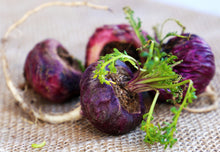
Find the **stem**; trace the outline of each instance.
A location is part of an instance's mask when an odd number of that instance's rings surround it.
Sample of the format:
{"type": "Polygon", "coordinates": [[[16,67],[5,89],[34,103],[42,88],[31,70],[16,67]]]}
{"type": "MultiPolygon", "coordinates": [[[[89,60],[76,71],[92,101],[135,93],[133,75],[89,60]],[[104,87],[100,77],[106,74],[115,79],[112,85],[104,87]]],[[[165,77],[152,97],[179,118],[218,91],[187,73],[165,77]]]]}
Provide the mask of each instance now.
{"type": "MultiPolygon", "coordinates": [[[[167,56],[166,52],[161,52],[163,42],[167,37],[174,36],[182,37],[186,38],[185,36],[179,35],[175,32],[171,32],[162,37],[162,34],[165,23],[171,20],[176,22],[182,29],[182,33],[184,32],[185,28],[178,20],[174,19],[166,19],[162,25],[159,33],[157,27],[154,28],[156,33],[156,39],[160,43],[156,42],[154,38],[148,36],[149,41],[142,43],[144,48],[149,48],[148,54],[144,54],[147,58],[145,62],[143,68],[147,71],[143,72],[139,71],[135,77],[127,83],[127,87],[133,92],[139,93],[155,89],[156,93],[151,106],[149,112],[143,116],[144,120],[147,116],[147,121],[142,121],[142,125],[141,129],[145,131],[146,133],[145,141],[148,143],[153,144],[156,142],[160,142],[160,143],[165,145],[165,150],[169,144],[171,148],[177,140],[173,138],[174,131],[176,130],[176,125],[181,112],[188,104],[192,102],[192,100],[196,98],[195,93],[195,89],[191,80],[187,80],[180,82],[181,76],[177,74],[173,71],[173,67],[180,63],[182,61],[176,62],[175,60],[177,57],[173,55],[167,56]],[[184,90],[179,86],[188,84],[188,89],[183,100],[182,104],[178,110],[174,108],[170,110],[175,114],[173,118],[173,123],[165,123],[165,127],[161,128],[160,123],[158,126],[154,126],[151,122],[153,118],[152,116],[156,102],[158,98],[159,94],[159,89],[171,89],[171,94],[175,97],[180,94],[178,100],[182,99],[183,92],[184,90]],[[144,44],[150,45],[149,47],[144,44]]],[[[143,42],[143,37],[141,36],[140,29],[140,19],[137,24],[133,18],[133,11],[129,8],[124,8],[125,12],[130,23],[136,33],[137,37],[143,42]]]]}
{"type": "Polygon", "coordinates": [[[149,50],[149,54],[145,63],[143,69],[147,69],[147,65],[149,65],[146,63],[149,63],[149,60],[150,62],[153,56],[154,46],[154,41],[149,41],[151,42],[149,50]]]}
{"type": "Polygon", "coordinates": [[[141,42],[141,43],[143,47],[146,43],[145,39],[140,30],[141,23],[139,19],[138,25],[136,22],[133,17],[133,11],[128,7],[124,7],[123,9],[126,15],[127,15],[127,19],[129,20],[130,24],[134,30],[137,36],[141,42]]]}
{"type": "Polygon", "coordinates": [[[173,136],[173,134],[176,129],[175,128],[175,124],[176,126],[177,122],[182,110],[184,110],[182,109],[188,105],[187,101],[189,97],[188,96],[190,92],[191,88],[192,90],[193,84],[192,80],[186,80],[185,82],[189,83],[189,85],[184,99],[181,105],[178,110],[178,111],[174,117],[172,124],[171,123],[172,129],[170,134],[173,136]]]}
{"type": "MultiPolygon", "coordinates": [[[[203,107],[204,108],[196,108],[184,107],[183,110],[194,113],[205,113],[216,110],[218,107],[218,102],[216,92],[215,94],[214,90],[212,90],[210,86],[208,86],[205,92],[199,95],[198,98],[201,98],[205,96],[206,98],[207,96],[209,101],[202,101],[205,102],[211,102],[211,105],[203,107]]],[[[177,103],[176,102],[175,106],[180,107],[181,105],[177,103]]]]}
{"type": "Polygon", "coordinates": [[[187,83],[189,83],[190,80],[186,80],[175,84],[169,85],[151,85],[152,87],[160,89],[164,89],[177,87],[183,85],[187,83]]]}
{"type": "Polygon", "coordinates": [[[161,77],[149,78],[141,80],[137,80],[139,81],[135,84],[142,84],[156,82],[166,80],[173,79],[177,77],[176,75],[173,76],[161,77]]]}
{"type": "Polygon", "coordinates": [[[96,5],[88,2],[79,2],[81,1],[75,2],[66,2],[58,1],[56,2],[51,2],[45,3],[25,13],[21,19],[20,19],[8,28],[7,32],[5,33],[4,38],[7,38],[8,36],[14,29],[25,21],[32,15],[36,13],[45,8],[53,6],[66,6],[70,7],[77,6],[86,6],[97,9],[110,10],[107,6],[96,5]]]}
{"type": "Polygon", "coordinates": [[[136,60],[132,57],[127,55],[121,54],[122,55],[118,55],[118,56],[111,59],[107,61],[106,61],[103,63],[101,68],[104,69],[106,67],[108,67],[106,66],[113,62],[117,61],[119,59],[124,57],[124,56],[128,59],[132,60],[136,62],[136,60]]]}
{"type": "Polygon", "coordinates": [[[178,23],[176,24],[182,28],[182,32],[180,33],[184,33],[184,32],[186,28],[182,23],[181,25],[181,22],[176,19],[172,18],[169,18],[167,19],[162,23],[161,28],[159,33],[158,38],[161,43],[162,44],[165,38],[162,38],[163,29],[165,25],[168,21],[174,21],[176,23],[178,23]]]}
{"type": "MultiPolygon", "coordinates": [[[[156,93],[152,102],[150,109],[148,113],[148,115],[146,123],[147,123],[146,126],[147,126],[146,130],[149,130],[151,119],[152,121],[152,117],[155,106],[159,95],[159,91],[157,89],[156,91],[155,89],[156,93]]],[[[150,137],[150,133],[151,132],[147,131],[147,136],[150,137]]]]}
{"type": "Polygon", "coordinates": [[[147,120],[144,122],[142,122],[142,131],[143,129],[146,133],[145,141],[148,143],[152,144],[156,142],[160,142],[160,143],[165,145],[165,149],[168,147],[166,146],[172,147],[173,145],[173,144],[178,140],[173,138],[173,135],[176,130],[176,127],[178,119],[183,108],[187,106],[194,98],[193,94],[194,92],[193,82],[191,80],[183,81],[188,84],[189,82],[185,97],[179,109],[178,110],[176,109],[175,108],[171,110],[175,115],[174,115],[172,123],[164,123],[166,124],[162,129],[160,124],[157,125],[159,126],[155,126],[151,123],[153,111],[157,100],[159,95],[159,91],[155,89],[156,93],[149,111],[143,118],[144,118],[144,120],[147,115],[147,120]]]}
{"type": "MultiPolygon", "coordinates": [[[[159,92],[160,91],[156,90],[155,89],[156,93],[153,100],[149,111],[149,115],[152,116],[154,110],[155,104],[156,106],[156,101],[157,101],[159,94],[159,92]]],[[[151,120],[151,117],[148,117],[147,122],[147,124],[149,124],[151,120]]]]}
{"type": "Polygon", "coordinates": [[[163,82],[161,81],[169,80],[177,78],[177,75],[169,76],[159,77],[155,77],[151,78],[153,77],[145,78],[141,79],[141,74],[139,74],[139,76],[134,77],[137,79],[132,79],[132,80],[128,82],[127,86],[129,89],[130,90],[137,93],[148,91],[156,89],[165,89],[177,87],[186,84],[184,83],[188,83],[188,80],[183,81],[175,84],[176,83],[169,85],[165,84],[161,85],[157,83],[159,82],[163,82]],[[154,84],[155,83],[157,84],[154,84]]]}

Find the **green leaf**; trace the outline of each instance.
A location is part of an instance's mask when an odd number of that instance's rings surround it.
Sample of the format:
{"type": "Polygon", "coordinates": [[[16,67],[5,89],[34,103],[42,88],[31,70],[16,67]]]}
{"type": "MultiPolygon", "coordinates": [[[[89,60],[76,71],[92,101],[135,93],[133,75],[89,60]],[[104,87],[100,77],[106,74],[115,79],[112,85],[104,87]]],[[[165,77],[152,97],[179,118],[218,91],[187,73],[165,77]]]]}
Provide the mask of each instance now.
{"type": "Polygon", "coordinates": [[[141,43],[143,46],[147,43],[146,42],[145,38],[141,32],[141,21],[139,17],[136,22],[136,20],[135,20],[133,16],[134,12],[130,7],[124,7],[123,9],[126,16],[127,21],[128,20],[130,24],[133,28],[137,36],[141,42],[141,43]]]}
{"type": "Polygon", "coordinates": [[[45,146],[46,144],[46,142],[44,140],[43,142],[39,144],[35,144],[35,143],[31,145],[33,149],[34,148],[41,148],[45,146]]]}
{"type": "Polygon", "coordinates": [[[140,53],[141,57],[148,57],[149,54],[147,53],[149,52],[143,51],[140,53]]]}
{"type": "Polygon", "coordinates": [[[106,83],[104,84],[111,85],[111,83],[116,83],[112,81],[107,79],[106,76],[111,73],[116,73],[117,71],[116,67],[115,66],[117,60],[120,60],[124,62],[129,62],[135,67],[138,69],[139,64],[138,63],[134,58],[130,56],[126,53],[123,53],[118,50],[119,49],[114,48],[113,50],[114,52],[110,54],[104,55],[106,56],[101,56],[101,61],[99,61],[95,71],[93,71],[94,75],[93,77],[94,79],[98,78],[99,79],[101,84],[106,83]]]}
{"type": "MultiPolygon", "coordinates": [[[[129,91],[138,93],[152,90],[157,91],[151,105],[149,112],[143,115],[143,120],[141,124],[141,130],[145,131],[146,135],[144,141],[150,144],[153,144],[158,142],[164,145],[164,148],[171,147],[176,143],[177,139],[174,138],[174,134],[176,131],[177,122],[181,112],[184,108],[196,98],[195,89],[191,80],[186,80],[182,81],[182,77],[173,71],[173,67],[182,61],[177,61],[177,57],[171,54],[167,54],[161,50],[161,43],[156,42],[154,38],[148,36],[149,41],[146,41],[144,37],[141,32],[141,20],[138,18],[136,21],[133,16],[135,12],[128,7],[125,7],[124,10],[127,19],[134,30],[142,45],[138,50],[141,50],[140,55],[147,58],[144,64],[140,66],[140,63],[132,57],[127,54],[126,51],[122,53],[116,48],[113,49],[113,53],[102,56],[94,72],[94,78],[99,79],[102,84],[105,83],[109,85],[116,82],[109,81],[106,77],[109,74],[118,72],[115,66],[117,60],[131,63],[135,68],[139,70],[134,77],[130,81],[126,83],[126,87],[129,91]],[[175,107],[171,108],[171,111],[174,115],[171,122],[164,122],[161,124],[155,125],[152,123],[153,119],[153,113],[159,94],[159,89],[164,89],[172,95],[174,99],[171,103],[182,103],[178,110],[175,107]],[[146,48],[148,52],[143,51],[146,48]],[[183,97],[184,92],[186,92],[185,96],[183,97]]],[[[177,34],[174,32],[169,32],[164,38],[177,34]]]]}
{"type": "Polygon", "coordinates": [[[173,107],[170,109],[172,113],[176,114],[178,111],[176,108],[177,107],[173,107]]]}

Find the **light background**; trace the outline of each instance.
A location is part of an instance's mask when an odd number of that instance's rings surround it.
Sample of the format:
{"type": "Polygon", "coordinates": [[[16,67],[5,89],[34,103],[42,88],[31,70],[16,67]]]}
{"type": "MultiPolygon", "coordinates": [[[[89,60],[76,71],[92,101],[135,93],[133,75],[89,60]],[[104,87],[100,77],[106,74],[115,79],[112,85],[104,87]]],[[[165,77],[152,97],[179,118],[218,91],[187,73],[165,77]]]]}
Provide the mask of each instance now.
{"type": "Polygon", "coordinates": [[[220,7],[220,1],[218,0],[154,0],[154,1],[170,5],[180,7],[189,9],[200,12],[206,13],[212,15],[220,16],[220,10],[219,5],[220,7]]]}
{"type": "MultiPolygon", "coordinates": [[[[220,115],[220,60],[220,29],[220,18],[205,12],[205,9],[214,10],[218,5],[217,3],[213,4],[212,0],[207,0],[210,5],[202,4],[204,1],[192,0],[178,0],[171,2],[167,1],[157,0],[87,0],[87,1],[98,4],[106,5],[112,8],[113,13],[90,9],[85,7],[71,8],[55,7],[46,9],[34,15],[30,18],[21,26],[11,33],[6,51],[7,58],[10,64],[9,67],[11,76],[16,86],[23,82],[23,66],[24,60],[28,52],[38,42],[48,37],[54,38],[58,40],[67,48],[69,52],[80,60],[84,60],[86,44],[89,38],[94,31],[96,27],[106,24],[112,24],[127,23],[124,15],[122,9],[125,5],[130,6],[135,12],[135,16],[141,17],[143,29],[150,33],[153,33],[152,28],[155,24],[161,23],[168,18],[175,18],[181,21],[187,28],[187,32],[191,32],[200,35],[209,43],[212,48],[216,58],[216,75],[211,84],[216,89],[217,99],[219,107],[216,111],[198,114],[186,112],[182,113],[178,123],[178,130],[175,136],[178,140],[172,149],[168,148],[166,152],[199,151],[219,151],[220,147],[220,123],[219,119],[220,115]],[[198,10],[203,6],[208,6],[202,11],[198,10]]],[[[19,107],[14,104],[15,100],[7,88],[3,75],[3,71],[1,67],[0,70],[0,152],[23,152],[36,151],[61,152],[71,151],[75,152],[104,151],[117,151],[130,152],[134,151],[143,152],[147,151],[158,152],[164,152],[163,146],[156,144],[150,146],[143,142],[145,133],[138,127],[133,131],[127,134],[119,136],[110,136],[99,131],[95,128],[85,119],[80,120],[76,122],[69,122],[57,125],[46,123],[32,124],[28,122],[27,116],[19,107]],[[31,143],[40,143],[45,140],[47,144],[41,149],[35,149],[31,148],[31,143]]],[[[0,39],[9,26],[19,19],[25,12],[36,7],[45,2],[54,0],[0,0],[0,39]]],[[[157,109],[155,113],[154,122],[158,122],[171,120],[173,115],[170,111],[171,105],[163,104],[157,104],[157,109]]],[[[64,106],[44,106],[48,112],[54,112],[67,111],[69,107],[68,104],[64,106]]],[[[165,30],[170,30],[174,31],[180,29],[173,23],[168,23],[165,30]]],[[[197,107],[203,107],[210,103],[202,102],[198,102],[197,107]]],[[[75,1],[73,0],[61,0],[64,1],[75,1]]],[[[0,62],[0,67],[2,66],[2,62],[0,62]]]]}

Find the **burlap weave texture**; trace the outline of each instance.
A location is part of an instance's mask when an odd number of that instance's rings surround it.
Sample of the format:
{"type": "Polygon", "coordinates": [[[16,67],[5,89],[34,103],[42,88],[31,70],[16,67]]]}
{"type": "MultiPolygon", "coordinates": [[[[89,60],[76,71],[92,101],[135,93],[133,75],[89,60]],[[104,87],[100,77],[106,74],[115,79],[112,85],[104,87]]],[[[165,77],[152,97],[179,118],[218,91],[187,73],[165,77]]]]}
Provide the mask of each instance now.
{"type": "MultiPolygon", "coordinates": [[[[220,55],[219,49],[220,47],[220,18],[183,9],[171,7],[154,2],[150,0],[139,0],[135,1],[131,0],[117,1],[116,0],[108,1],[92,0],[93,3],[107,5],[114,11],[111,13],[106,11],[96,10],[84,7],[71,8],[55,7],[46,9],[36,14],[28,20],[10,35],[10,41],[7,47],[7,57],[10,64],[10,70],[14,82],[18,85],[23,82],[23,66],[25,58],[30,49],[38,42],[49,37],[57,39],[68,49],[71,54],[84,62],[86,45],[89,37],[94,32],[95,28],[104,24],[110,24],[127,23],[122,10],[123,6],[129,6],[135,11],[135,15],[141,18],[143,27],[147,31],[152,34],[152,27],[170,17],[178,19],[187,27],[186,31],[200,35],[210,44],[215,55],[216,63],[216,74],[211,84],[215,89],[218,96],[217,100],[219,103],[220,76],[219,59],[220,55]]],[[[11,151],[107,151],[164,151],[163,146],[156,144],[150,146],[142,141],[145,134],[139,128],[127,134],[119,136],[110,136],[97,130],[84,118],[76,122],[69,122],[61,124],[52,124],[44,123],[32,124],[27,121],[27,117],[18,106],[14,104],[14,99],[6,86],[5,80],[3,76],[3,71],[0,69],[0,133],[0,152],[11,151]],[[31,143],[39,143],[45,140],[47,144],[41,149],[32,149],[31,143]]],[[[196,114],[183,111],[178,123],[176,137],[178,141],[172,149],[167,149],[167,151],[220,151],[220,107],[214,112],[196,114]]],[[[43,3],[49,1],[43,0],[34,1],[22,0],[19,1],[13,0],[8,1],[4,0],[0,0],[0,37],[2,37],[7,28],[29,10],[43,3]]],[[[172,119],[172,115],[169,110],[172,105],[162,104],[158,104],[156,108],[155,117],[155,121],[162,121],[172,119]]],[[[45,107],[45,110],[52,111],[63,111],[68,110],[68,105],[55,107],[51,106],[49,108],[45,107]]],[[[168,23],[164,30],[179,30],[175,23],[168,23]]],[[[202,101],[194,105],[196,107],[202,107],[209,103],[204,103],[202,101]]]]}

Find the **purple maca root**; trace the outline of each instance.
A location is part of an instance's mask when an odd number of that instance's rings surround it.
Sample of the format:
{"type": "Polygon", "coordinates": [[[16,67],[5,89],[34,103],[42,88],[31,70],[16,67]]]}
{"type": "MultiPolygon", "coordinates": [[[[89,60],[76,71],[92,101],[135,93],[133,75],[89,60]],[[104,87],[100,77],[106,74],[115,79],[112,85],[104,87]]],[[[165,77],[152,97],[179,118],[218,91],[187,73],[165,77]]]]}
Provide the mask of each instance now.
{"type": "Polygon", "coordinates": [[[194,34],[183,34],[183,36],[190,36],[189,40],[178,37],[175,37],[169,40],[167,44],[163,47],[165,52],[170,52],[174,55],[178,57],[178,60],[183,60],[183,62],[177,65],[173,68],[175,72],[179,74],[185,79],[191,79],[194,83],[194,87],[197,89],[196,92],[197,95],[205,91],[205,89],[210,82],[214,76],[215,72],[215,65],[214,56],[208,43],[200,37],[194,34]]]}
{"type": "Polygon", "coordinates": [[[72,57],[64,47],[57,41],[53,39],[46,39],[35,46],[29,53],[26,59],[24,69],[24,76],[28,85],[30,85],[35,91],[48,100],[54,103],[60,103],[64,102],[70,98],[74,96],[79,96],[80,92],[79,84],[82,72],[80,62],[72,57]]]}
{"type": "MultiPolygon", "coordinates": [[[[179,64],[173,67],[173,69],[176,73],[181,75],[183,78],[183,80],[191,79],[193,82],[196,89],[196,95],[198,95],[204,92],[206,88],[207,87],[214,76],[215,72],[215,64],[214,55],[212,52],[210,47],[207,42],[200,37],[194,34],[191,34],[187,33],[182,35],[190,38],[189,39],[185,38],[177,37],[171,38],[167,43],[163,45],[163,50],[167,53],[171,53],[179,58],[177,59],[183,61],[179,64]]],[[[165,100],[171,98],[171,94],[167,93],[163,90],[160,90],[160,94],[159,99],[165,100]]]]}
{"type": "MultiPolygon", "coordinates": [[[[86,61],[85,65],[86,67],[92,63],[96,62],[100,57],[113,52],[113,48],[117,48],[120,52],[126,50],[127,54],[131,56],[138,60],[142,60],[139,54],[136,50],[136,49],[141,47],[142,45],[139,39],[136,35],[133,29],[130,25],[126,24],[118,24],[116,25],[105,25],[96,29],[93,35],[91,36],[87,45],[86,56],[86,61]]],[[[143,31],[142,30],[142,34],[146,37],[147,33],[143,31]]]]}
{"type": "Polygon", "coordinates": [[[117,65],[116,66],[117,70],[117,74],[110,74],[106,78],[117,83],[109,85],[100,83],[99,79],[93,79],[94,73],[95,68],[96,70],[97,62],[92,64],[87,68],[83,74],[80,82],[81,106],[82,110],[82,114],[98,129],[106,133],[114,135],[124,134],[136,128],[141,122],[143,118],[143,115],[146,111],[143,101],[143,98],[141,94],[133,93],[127,90],[124,86],[125,83],[131,79],[133,75],[130,69],[122,62],[117,61],[117,65]]]}

